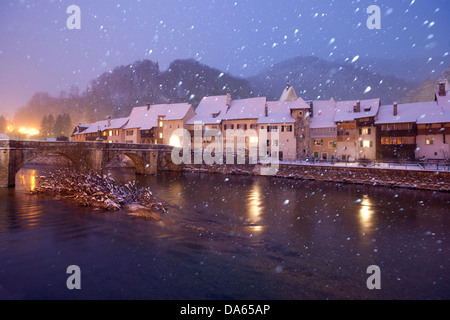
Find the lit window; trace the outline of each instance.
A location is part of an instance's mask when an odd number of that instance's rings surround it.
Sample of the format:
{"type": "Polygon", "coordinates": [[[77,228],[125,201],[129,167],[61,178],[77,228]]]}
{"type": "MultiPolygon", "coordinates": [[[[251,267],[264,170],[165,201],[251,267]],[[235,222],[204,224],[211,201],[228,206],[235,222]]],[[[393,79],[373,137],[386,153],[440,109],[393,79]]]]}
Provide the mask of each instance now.
{"type": "Polygon", "coordinates": [[[254,144],[258,143],[258,137],[250,137],[250,143],[254,144]]]}
{"type": "Polygon", "coordinates": [[[164,138],[163,137],[163,133],[160,133],[159,136],[160,139],[164,138]]]}
{"type": "Polygon", "coordinates": [[[434,143],[434,138],[430,138],[432,139],[426,139],[426,144],[429,145],[433,145],[434,143]]]}
{"type": "Polygon", "coordinates": [[[174,147],[179,147],[177,148],[181,147],[180,138],[178,136],[174,135],[170,138],[170,145],[174,147]]]}
{"type": "Polygon", "coordinates": [[[371,147],[371,141],[367,140],[364,140],[363,142],[363,146],[364,148],[368,148],[371,147]]]}

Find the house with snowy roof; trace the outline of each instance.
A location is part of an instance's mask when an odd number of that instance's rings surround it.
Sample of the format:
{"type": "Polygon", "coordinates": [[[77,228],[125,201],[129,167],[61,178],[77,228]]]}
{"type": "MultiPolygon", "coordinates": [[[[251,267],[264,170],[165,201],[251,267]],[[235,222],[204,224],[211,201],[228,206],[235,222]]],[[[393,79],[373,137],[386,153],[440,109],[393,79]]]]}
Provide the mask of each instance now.
{"type": "Polygon", "coordinates": [[[311,149],[311,153],[315,159],[320,159],[325,160],[338,158],[337,139],[337,123],[334,121],[336,109],[336,101],[332,100],[326,100],[312,101],[310,102],[311,110],[310,129],[311,149]]]}
{"type": "Polygon", "coordinates": [[[439,83],[439,89],[435,95],[435,101],[432,107],[427,108],[420,113],[417,122],[417,129],[418,131],[416,141],[417,141],[416,158],[435,159],[442,160],[440,159],[450,160],[450,91],[445,87],[448,87],[448,82],[443,81],[439,83]]]}
{"type": "Polygon", "coordinates": [[[226,95],[216,96],[205,96],[200,102],[195,111],[195,115],[186,122],[186,127],[191,136],[191,142],[193,145],[196,134],[195,130],[201,131],[201,136],[203,148],[205,148],[210,144],[215,141],[216,136],[220,136],[220,143],[222,143],[222,121],[224,116],[231,106],[231,93],[226,95]]]}
{"type": "Polygon", "coordinates": [[[72,141],[77,142],[91,142],[98,141],[112,143],[118,143],[123,142],[125,138],[123,130],[130,118],[123,118],[113,119],[109,116],[106,120],[98,121],[94,123],[85,125],[78,125],[74,130],[72,137],[72,141]]]}
{"type": "Polygon", "coordinates": [[[306,104],[303,104],[299,101],[277,101],[275,102],[267,102],[264,109],[264,113],[258,119],[257,123],[259,130],[265,130],[267,133],[267,155],[270,156],[277,157],[281,160],[288,161],[292,161],[297,159],[298,150],[297,149],[297,139],[295,130],[297,121],[295,118],[297,111],[307,107],[306,104]],[[275,132],[277,137],[271,137],[275,132]],[[279,151],[273,151],[274,147],[279,151]],[[278,154],[273,154],[273,152],[278,152],[278,154]]]}
{"type": "Polygon", "coordinates": [[[434,101],[403,104],[394,103],[393,105],[381,106],[378,118],[376,122],[377,132],[379,139],[377,143],[377,158],[381,160],[402,160],[429,159],[440,160],[449,157],[450,113],[450,106],[449,101],[450,95],[450,91],[445,90],[445,84],[442,83],[434,101]]]}
{"type": "Polygon", "coordinates": [[[434,102],[424,102],[404,104],[399,104],[396,102],[392,105],[381,105],[376,125],[378,138],[377,143],[377,160],[414,160],[417,146],[416,142],[417,130],[417,120],[421,113],[428,108],[433,108],[434,102]]]}
{"type": "Polygon", "coordinates": [[[172,104],[169,100],[168,104],[150,105],[133,108],[128,122],[124,128],[125,133],[125,143],[158,144],[165,144],[169,145],[180,146],[180,141],[172,141],[179,137],[172,133],[178,129],[185,129],[188,121],[196,114],[193,108],[189,103],[184,103],[172,104]]]}
{"type": "Polygon", "coordinates": [[[353,161],[363,159],[376,160],[376,131],[375,123],[379,111],[380,103],[380,99],[370,99],[368,100],[346,101],[340,101],[336,102],[336,107],[334,117],[334,121],[337,125],[337,154],[340,159],[344,161],[353,161]]]}

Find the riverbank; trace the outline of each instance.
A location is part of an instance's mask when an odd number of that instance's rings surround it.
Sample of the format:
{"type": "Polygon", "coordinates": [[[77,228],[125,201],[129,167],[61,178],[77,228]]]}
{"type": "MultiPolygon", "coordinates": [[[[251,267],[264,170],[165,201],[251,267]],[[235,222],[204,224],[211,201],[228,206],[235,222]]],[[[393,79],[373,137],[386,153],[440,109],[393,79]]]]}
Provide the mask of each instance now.
{"type": "MultiPolygon", "coordinates": [[[[427,190],[445,192],[450,192],[450,172],[441,171],[423,170],[387,169],[381,168],[342,167],[289,164],[280,164],[277,173],[272,176],[294,179],[309,180],[340,183],[379,186],[391,188],[407,188],[421,190],[427,190]]],[[[198,172],[224,174],[253,175],[261,175],[262,165],[204,165],[184,165],[180,170],[187,172],[198,172]]]]}

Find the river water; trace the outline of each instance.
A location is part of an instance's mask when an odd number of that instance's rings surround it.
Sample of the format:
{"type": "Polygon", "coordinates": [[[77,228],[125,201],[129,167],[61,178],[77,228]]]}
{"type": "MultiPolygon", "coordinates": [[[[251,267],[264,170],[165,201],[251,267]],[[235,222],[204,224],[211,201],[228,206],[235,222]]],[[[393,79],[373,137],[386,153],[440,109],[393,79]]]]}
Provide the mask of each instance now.
{"type": "Polygon", "coordinates": [[[424,191],[304,181],[266,177],[214,175],[194,173],[161,173],[155,176],[135,177],[132,171],[122,169],[111,172],[117,179],[125,181],[137,178],[139,185],[151,187],[155,196],[168,205],[169,212],[158,222],[128,216],[123,212],[106,213],[78,207],[64,201],[27,195],[26,191],[37,186],[35,177],[43,174],[44,167],[27,167],[18,172],[16,189],[0,189],[0,299],[7,299],[215,299],[277,300],[332,299],[450,299],[450,252],[448,243],[450,230],[450,194],[424,191]],[[81,290],[67,290],[67,268],[75,264],[81,269],[81,290]],[[366,282],[371,275],[366,272],[371,264],[380,267],[381,290],[368,290],[366,282]]]}

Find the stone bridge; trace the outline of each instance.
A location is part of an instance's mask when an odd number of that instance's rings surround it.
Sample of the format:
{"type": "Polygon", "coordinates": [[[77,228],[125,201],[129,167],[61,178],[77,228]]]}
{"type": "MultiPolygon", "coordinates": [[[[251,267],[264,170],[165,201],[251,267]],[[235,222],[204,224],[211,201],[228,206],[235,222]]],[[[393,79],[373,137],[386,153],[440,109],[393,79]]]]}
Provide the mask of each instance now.
{"type": "Polygon", "coordinates": [[[0,188],[15,186],[15,176],[20,169],[35,159],[47,156],[51,154],[57,154],[65,157],[71,161],[76,168],[85,168],[100,172],[114,158],[119,155],[125,155],[131,159],[135,165],[137,174],[154,174],[161,170],[167,169],[172,164],[170,155],[173,147],[163,145],[121,144],[111,144],[100,142],[54,142],[34,141],[0,140],[0,188]]]}

